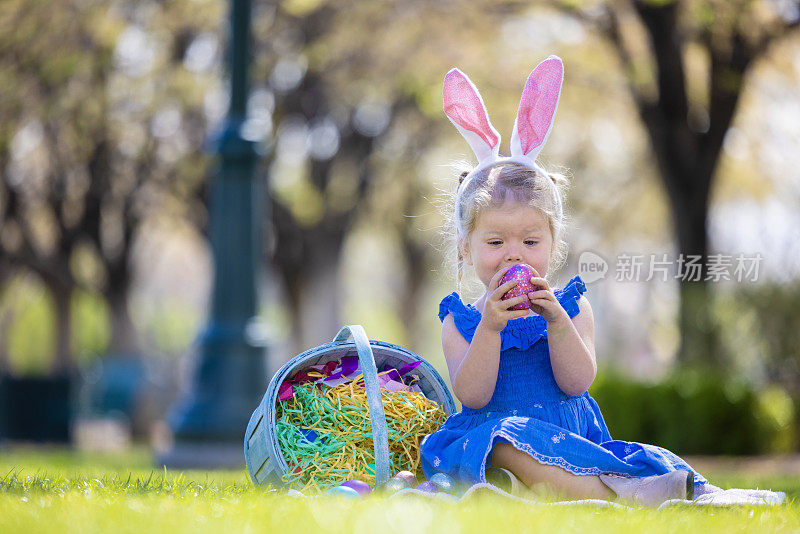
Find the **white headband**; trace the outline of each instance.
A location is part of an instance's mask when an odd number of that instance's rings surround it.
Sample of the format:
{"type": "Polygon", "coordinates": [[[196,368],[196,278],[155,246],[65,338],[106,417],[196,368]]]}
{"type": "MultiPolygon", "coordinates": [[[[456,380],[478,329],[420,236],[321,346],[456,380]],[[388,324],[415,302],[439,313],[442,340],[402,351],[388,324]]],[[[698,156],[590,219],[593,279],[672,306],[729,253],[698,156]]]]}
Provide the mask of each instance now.
{"type": "MultiPolygon", "coordinates": [[[[511,137],[511,157],[499,156],[500,135],[491,124],[483,99],[474,84],[463,72],[456,68],[451,69],[445,77],[443,87],[443,107],[446,115],[468,143],[478,159],[478,164],[464,179],[458,188],[464,187],[479,173],[496,165],[514,163],[539,172],[544,176],[549,176],[535,161],[549,135],[559,100],[563,78],[563,63],[559,57],[552,55],[539,64],[530,74],[523,90],[511,137]]],[[[560,221],[563,214],[560,196],[556,188],[558,216],[560,221]]]]}

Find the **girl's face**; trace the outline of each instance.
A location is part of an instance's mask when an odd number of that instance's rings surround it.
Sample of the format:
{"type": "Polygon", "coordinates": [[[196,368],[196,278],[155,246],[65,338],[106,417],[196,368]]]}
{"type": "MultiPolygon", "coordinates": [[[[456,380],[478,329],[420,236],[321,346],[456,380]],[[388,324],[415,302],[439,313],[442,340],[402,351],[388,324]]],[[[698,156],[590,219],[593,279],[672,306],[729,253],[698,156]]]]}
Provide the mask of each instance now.
{"type": "Polygon", "coordinates": [[[462,245],[462,254],[466,263],[474,267],[479,278],[487,288],[494,274],[504,267],[519,263],[529,264],[541,277],[545,278],[553,247],[553,241],[547,218],[539,209],[514,201],[507,201],[498,208],[488,208],[479,214],[473,231],[462,245]]]}

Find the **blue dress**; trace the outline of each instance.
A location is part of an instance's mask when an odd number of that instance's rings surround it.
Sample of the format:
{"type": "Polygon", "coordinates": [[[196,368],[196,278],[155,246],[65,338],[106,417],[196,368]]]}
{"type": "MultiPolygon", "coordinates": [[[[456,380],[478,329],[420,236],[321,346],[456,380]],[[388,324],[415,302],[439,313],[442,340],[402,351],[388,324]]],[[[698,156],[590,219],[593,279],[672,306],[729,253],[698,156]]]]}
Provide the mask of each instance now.
{"type": "MultiPolygon", "coordinates": [[[[424,438],[421,449],[423,471],[428,478],[437,472],[443,472],[468,484],[485,482],[485,469],[491,465],[491,453],[495,444],[505,442],[528,454],[542,464],[555,465],[577,475],[619,474],[640,477],[663,474],[678,469],[693,471],[696,488],[706,483],[705,479],[674,453],[657,446],[612,439],[597,403],[587,392],[576,396],[567,395],[558,387],[551,368],[545,319],[538,315],[512,319],[501,333],[501,350],[496,386],[489,403],[479,410],[464,406],[461,412],[454,414],[435,432],[424,438]]],[[[463,337],[470,343],[481,317],[480,311],[472,305],[463,303],[455,291],[440,302],[439,317],[442,322],[449,313],[453,315],[456,327],[463,337]]],[[[579,313],[578,301],[587,288],[579,276],[574,276],[563,289],[554,291],[557,299],[572,319],[579,313]]]]}

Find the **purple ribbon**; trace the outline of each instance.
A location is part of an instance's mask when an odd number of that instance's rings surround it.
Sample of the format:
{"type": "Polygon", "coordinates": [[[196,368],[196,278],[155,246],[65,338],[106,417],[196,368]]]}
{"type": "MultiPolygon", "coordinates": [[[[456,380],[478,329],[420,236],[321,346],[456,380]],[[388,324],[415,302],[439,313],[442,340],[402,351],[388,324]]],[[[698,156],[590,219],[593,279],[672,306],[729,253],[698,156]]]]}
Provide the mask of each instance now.
{"type": "Polygon", "coordinates": [[[407,364],[400,368],[399,372],[398,370],[400,376],[402,376],[406,374],[420,365],[421,365],[422,361],[423,360],[420,360],[407,364]]]}
{"type": "MultiPolygon", "coordinates": [[[[360,363],[358,357],[353,355],[343,356],[340,363],[331,360],[324,365],[316,365],[310,366],[296,373],[292,379],[286,380],[280,385],[278,397],[281,401],[290,399],[294,396],[293,385],[314,380],[330,387],[334,387],[351,382],[360,372],[360,363]],[[319,378],[308,375],[314,371],[326,375],[326,378],[319,378]]],[[[383,365],[383,370],[379,375],[380,387],[395,392],[400,390],[422,392],[415,382],[419,379],[415,376],[403,377],[420,365],[423,361],[419,360],[414,362],[403,365],[399,370],[391,367],[387,364],[383,365]]]]}

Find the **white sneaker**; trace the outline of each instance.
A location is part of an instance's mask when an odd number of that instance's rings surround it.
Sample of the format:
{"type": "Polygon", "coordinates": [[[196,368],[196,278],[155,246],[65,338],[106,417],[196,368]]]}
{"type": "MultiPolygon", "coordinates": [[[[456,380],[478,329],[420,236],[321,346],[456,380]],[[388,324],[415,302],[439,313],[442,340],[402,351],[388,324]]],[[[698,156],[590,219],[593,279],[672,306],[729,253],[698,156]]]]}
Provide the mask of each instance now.
{"type": "Polygon", "coordinates": [[[670,499],[685,499],[692,500],[694,496],[694,477],[691,472],[683,470],[677,470],[662,475],[646,477],[626,477],[615,475],[600,475],[599,479],[623,500],[645,506],[656,506],[670,499]]]}

